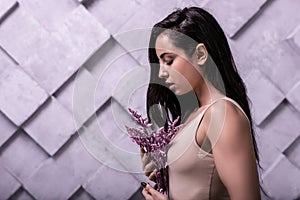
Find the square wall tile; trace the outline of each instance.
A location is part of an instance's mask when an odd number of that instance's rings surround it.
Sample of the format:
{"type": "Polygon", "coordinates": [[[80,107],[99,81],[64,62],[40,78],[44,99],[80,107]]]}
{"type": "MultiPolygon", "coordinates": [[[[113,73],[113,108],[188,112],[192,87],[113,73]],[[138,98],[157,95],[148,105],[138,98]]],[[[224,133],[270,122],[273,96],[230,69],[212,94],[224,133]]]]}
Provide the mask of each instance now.
{"type": "Polygon", "coordinates": [[[20,64],[22,64],[30,57],[39,51],[39,47],[43,46],[48,37],[49,37],[50,33],[43,28],[38,21],[34,18],[22,7],[18,5],[18,8],[12,13],[9,16],[5,21],[1,23],[0,30],[0,44],[3,49],[20,64]]]}
{"type": "Polygon", "coordinates": [[[129,199],[130,196],[139,188],[140,184],[131,174],[117,171],[111,168],[110,168],[103,166],[87,181],[88,182],[82,186],[97,199],[129,199]]]}
{"type": "Polygon", "coordinates": [[[279,199],[297,199],[300,195],[300,170],[290,162],[289,161],[283,154],[279,155],[277,160],[275,161],[273,165],[264,176],[263,179],[263,186],[270,194],[272,198],[279,199]]]}
{"type": "Polygon", "coordinates": [[[36,0],[18,0],[20,7],[24,8],[27,12],[31,14],[45,29],[51,32],[55,31],[56,27],[56,23],[57,24],[64,20],[68,14],[74,10],[78,5],[78,3],[74,0],[66,0],[60,1],[58,4],[56,1],[48,0],[42,0],[44,1],[36,0]]]}
{"type": "Polygon", "coordinates": [[[287,94],[294,86],[300,79],[300,72],[299,68],[300,58],[296,51],[292,48],[288,44],[284,37],[279,34],[281,33],[277,30],[270,29],[264,30],[259,34],[254,35],[255,39],[248,37],[250,41],[246,48],[242,48],[242,43],[240,46],[242,57],[242,59],[246,61],[242,64],[249,69],[255,68],[260,70],[264,75],[268,77],[277,88],[281,90],[283,94],[287,94]]]}
{"type": "Polygon", "coordinates": [[[270,116],[266,119],[261,127],[261,132],[265,135],[264,139],[266,143],[269,143],[273,145],[282,153],[287,149],[300,134],[300,113],[295,110],[290,103],[285,100],[274,110],[270,116]]]}
{"type": "Polygon", "coordinates": [[[30,137],[23,130],[19,130],[14,137],[6,147],[6,148],[2,150],[0,157],[0,162],[6,167],[11,170],[11,173],[20,180],[23,181],[27,179],[48,157],[47,153],[30,137]]]}
{"type": "Polygon", "coordinates": [[[73,193],[74,193],[78,190],[80,186],[78,182],[71,172],[66,168],[59,166],[51,157],[49,159],[43,162],[36,171],[34,171],[30,177],[24,181],[23,186],[28,191],[33,195],[35,199],[67,199],[71,197],[73,193]]]}
{"type": "Polygon", "coordinates": [[[94,1],[88,8],[89,12],[100,22],[113,34],[117,32],[123,24],[127,22],[135,13],[142,6],[140,0],[136,1],[128,0],[105,0],[101,1],[94,1]],[[127,5],[125,6],[119,6],[121,5],[127,5]],[[115,9],[118,8],[117,10],[115,9]]]}
{"type": "Polygon", "coordinates": [[[19,189],[21,185],[7,170],[0,165],[0,175],[1,179],[0,184],[0,199],[7,199],[12,195],[19,189]]]}
{"type": "Polygon", "coordinates": [[[41,85],[51,94],[57,90],[64,83],[86,62],[89,57],[95,53],[97,49],[101,47],[110,36],[106,29],[86,10],[84,6],[80,5],[69,14],[62,22],[57,24],[56,32],[54,32],[48,40],[48,45],[44,45],[42,51],[38,52],[36,56],[33,56],[27,60],[24,66],[41,85]],[[42,69],[41,66],[45,65],[42,69]]]}
{"type": "Polygon", "coordinates": [[[0,75],[0,110],[14,123],[19,126],[33,114],[41,105],[48,98],[48,94],[29,76],[22,70],[17,67],[12,66],[8,66],[0,75]]]}
{"type": "Polygon", "coordinates": [[[80,184],[84,184],[97,170],[101,165],[101,163],[88,152],[84,145],[81,141],[77,134],[76,136],[72,137],[71,141],[66,145],[66,147],[62,153],[56,158],[56,163],[60,166],[64,168],[69,170],[76,179],[76,181],[80,184]]]}
{"type": "Polygon", "coordinates": [[[114,94],[118,86],[124,87],[127,85],[120,82],[123,77],[129,75],[133,69],[140,68],[139,64],[122,46],[115,38],[110,38],[88,61],[84,64],[84,68],[85,68],[89,71],[96,81],[96,87],[94,93],[95,108],[99,108],[114,94]]]}
{"type": "Polygon", "coordinates": [[[76,131],[75,126],[73,122],[73,117],[71,113],[65,108],[53,97],[52,98],[23,126],[24,130],[46,151],[49,155],[53,156],[69,139],[76,131]]]}
{"type": "Polygon", "coordinates": [[[254,15],[258,12],[260,8],[267,0],[256,0],[252,1],[248,0],[243,2],[236,0],[232,0],[214,1],[212,0],[207,2],[204,6],[204,8],[214,15],[214,16],[219,22],[222,27],[229,37],[233,37],[254,15]],[[223,11],[226,10],[226,12],[223,11]]]}
{"type": "MultiPolygon", "coordinates": [[[[57,100],[66,108],[72,113],[73,112],[74,94],[77,87],[76,82],[77,81],[78,81],[77,84],[79,84],[86,85],[87,89],[91,84],[88,83],[90,82],[94,82],[97,80],[94,80],[92,76],[89,72],[89,71],[84,68],[81,68],[81,69],[77,71],[75,75],[71,78],[60,88],[58,92],[54,94],[57,100]]],[[[86,98],[88,94],[80,94],[79,96],[83,97],[81,98],[86,98]]],[[[84,92],[86,92],[89,90],[85,90],[83,89],[84,92]]],[[[91,112],[89,116],[92,114],[91,112]]]]}
{"type": "MultiPolygon", "coordinates": [[[[69,52],[63,52],[67,54],[67,59],[69,59],[71,63],[65,63],[67,67],[80,67],[89,57],[95,53],[97,49],[101,47],[109,38],[110,36],[109,32],[105,29],[103,25],[96,20],[84,6],[80,5],[75,9],[65,18],[63,22],[57,25],[57,30],[54,35],[55,37],[59,38],[61,42],[69,46],[69,52]]],[[[63,61],[66,62],[66,60],[63,61]]]]}
{"type": "Polygon", "coordinates": [[[260,125],[268,116],[280,103],[284,98],[284,96],[278,88],[259,70],[257,69],[253,69],[248,75],[245,79],[248,95],[252,103],[252,110],[254,114],[255,124],[260,125]]]}
{"type": "Polygon", "coordinates": [[[51,32],[47,31],[34,17],[30,15],[28,11],[22,7],[18,8],[1,26],[0,33],[0,44],[9,54],[13,58],[21,65],[24,70],[44,88],[50,94],[54,93],[64,82],[72,76],[75,72],[110,36],[107,30],[81,5],[80,5],[67,15],[61,22],[56,24],[55,31],[51,32]]]}

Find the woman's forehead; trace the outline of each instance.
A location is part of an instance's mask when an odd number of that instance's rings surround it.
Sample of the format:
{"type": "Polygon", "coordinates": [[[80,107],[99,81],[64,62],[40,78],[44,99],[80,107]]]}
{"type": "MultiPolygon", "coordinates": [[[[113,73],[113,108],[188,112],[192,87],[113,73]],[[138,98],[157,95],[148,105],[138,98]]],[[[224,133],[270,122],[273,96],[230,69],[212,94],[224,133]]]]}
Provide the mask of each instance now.
{"type": "Polygon", "coordinates": [[[156,53],[158,57],[164,53],[171,53],[181,55],[181,54],[184,55],[184,53],[182,49],[175,46],[173,44],[172,40],[165,34],[161,34],[157,37],[156,41],[155,46],[156,53]]]}
{"type": "Polygon", "coordinates": [[[172,42],[168,36],[164,34],[161,34],[157,37],[155,45],[155,49],[160,50],[170,50],[168,51],[174,50],[175,47],[174,46],[172,42]]]}

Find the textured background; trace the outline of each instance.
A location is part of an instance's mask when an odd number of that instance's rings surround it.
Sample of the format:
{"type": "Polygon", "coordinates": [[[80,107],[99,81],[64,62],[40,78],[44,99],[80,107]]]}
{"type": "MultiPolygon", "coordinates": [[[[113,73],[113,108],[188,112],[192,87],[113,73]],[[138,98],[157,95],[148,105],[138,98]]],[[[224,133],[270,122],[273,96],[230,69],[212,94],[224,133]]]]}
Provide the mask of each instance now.
{"type": "MultiPolygon", "coordinates": [[[[300,1],[270,0],[212,0],[208,1],[192,0],[171,0],[167,1],[139,0],[90,0],[85,1],[67,0],[54,1],[50,0],[0,0],[0,199],[139,199],[138,190],[140,181],[144,179],[142,174],[119,172],[100,163],[86,150],[77,134],[73,119],[72,98],[76,75],[98,80],[97,92],[94,111],[109,140],[117,146],[135,151],[132,144],[122,130],[114,124],[114,117],[111,111],[112,105],[124,114],[127,108],[118,92],[113,92],[118,82],[124,74],[137,66],[145,64],[147,55],[145,49],[130,51],[135,44],[133,39],[128,43],[117,37],[117,34],[137,28],[147,28],[178,7],[194,5],[205,8],[217,18],[226,33],[241,75],[245,81],[253,104],[252,109],[255,120],[255,126],[262,164],[265,170],[260,172],[261,183],[273,199],[300,199],[300,65],[300,1]]],[[[144,109],[144,86],[134,91],[129,104],[138,109],[144,109]]],[[[80,126],[82,130],[94,130],[96,118],[91,117],[93,113],[87,112],[80,126]]],[[[108,149],[104,153],[108,160],[120,161],[108,149]]]]}

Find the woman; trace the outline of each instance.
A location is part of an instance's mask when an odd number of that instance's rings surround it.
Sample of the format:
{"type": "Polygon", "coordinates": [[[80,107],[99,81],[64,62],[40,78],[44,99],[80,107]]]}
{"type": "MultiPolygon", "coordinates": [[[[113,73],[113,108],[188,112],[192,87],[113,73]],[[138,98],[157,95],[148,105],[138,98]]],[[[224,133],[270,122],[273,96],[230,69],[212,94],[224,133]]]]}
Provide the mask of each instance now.
{"type": "MultiPolygon", "coordinates": [[[[227,40],[221,28],[213,16],[203,9],[195,7],[176,10],[152,28],[149,46],[149,60],[151,67],[151,75],[147,95],[147,114],[152,123],[167,127],[168,122],[180,116],[183,127],[171,142],[168,153],[169,185],[168,195],[161,194],[149,184],[142,183],[143,189],[142,193],[146,199],[177,199],[181,200],[198,199],[205,199],[260,200],[260,189],[258,173],[256,163],[260,167],[257,147],[252,126],[252,121],[245,86],[237,71],[227,40]]],[[[157,170],[142,149],[141,154],[145,174],[153,181],[157,170]]]]}

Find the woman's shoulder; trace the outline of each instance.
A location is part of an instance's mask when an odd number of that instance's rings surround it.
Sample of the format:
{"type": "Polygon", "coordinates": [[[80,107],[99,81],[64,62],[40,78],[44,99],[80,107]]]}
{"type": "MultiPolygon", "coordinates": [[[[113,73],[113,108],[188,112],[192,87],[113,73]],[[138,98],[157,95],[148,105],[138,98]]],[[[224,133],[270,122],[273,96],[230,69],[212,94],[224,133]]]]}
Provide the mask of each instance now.
{"type": "Polygon", "coordinates": [[[210,119],[213,117],[219,119],[224,119],[225,122],[234,123],[236,123],[240,125],[248,126],[249,124],[249,120],[246,114],[239,104],[235,101],[232,99],[228,97],[223,97],[225,98],[221,98],[216,101],[209,107],[204,115],[204,118],[208,118],[210,119]]]}
{"type": "MultiPolygon", "coordinates": [[[[239,104],[235,101],[234,100],[227,97],[226,96],[225,107],[225,122],[231,123],[229,124],[235,123],[235,125],[240,126],[242,127],[240,128],[248,128],[249,130],[250,122],[245,112],[239,104]]],[[[220,107],[220,103],[222,102],[217,102],[215,105],[220,107]]]]}
{"type": "Polygon", "coordinates": [[[235,134],[241,134],[241,132],[246,132],[244,133],[249,134],[250,128],[250,124],[248,118],[238,103],[231,99],[227,98],[222,98],[222,100],[218,100],[208,107],[203,116],[202,122],[200,124],[197,131],[197,139],[200,143],[206,135],[210,140],[212,144],[216,143],[220,136],[222,134],[229,138],[232,137],[236,137],[235,134]]]}

